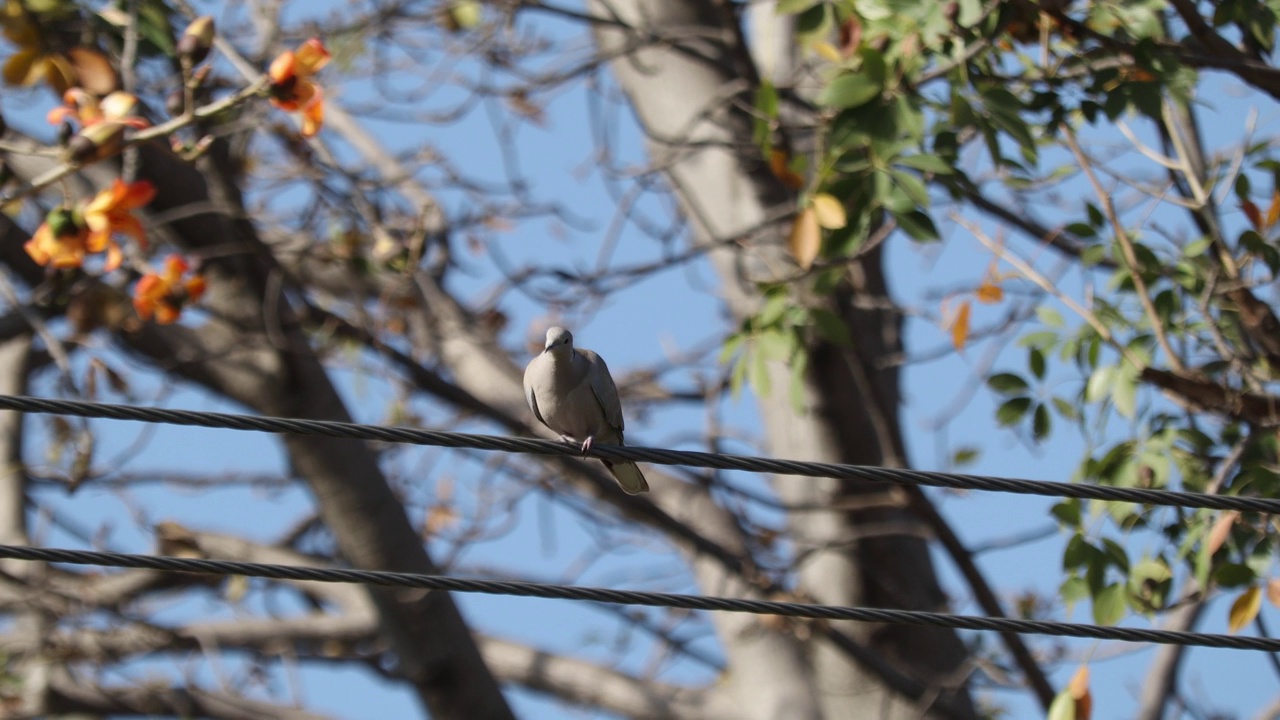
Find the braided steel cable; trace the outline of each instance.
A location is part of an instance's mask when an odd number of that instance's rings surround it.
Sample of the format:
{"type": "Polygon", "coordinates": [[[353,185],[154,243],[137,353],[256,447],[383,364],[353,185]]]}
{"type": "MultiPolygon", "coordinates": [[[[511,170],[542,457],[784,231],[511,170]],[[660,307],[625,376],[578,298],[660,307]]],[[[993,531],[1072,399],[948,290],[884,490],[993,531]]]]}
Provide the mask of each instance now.
{"type": "MultiPolygon", "coordinates": [[[[1029,495],[1127,502],[1159,506],[1228,510],[1280,514],[1280,499],[1216,495],[1191,492],[1043,481],[829,463],[774,459],[749,456],[629,446],[594,444],[587,457],[763,473],[817,477],[1029,495]]],[[[223,429],[320,436],[515,453],[583,457],[578,445],[539,439],[458,433],[415,428],[158,408],[22,396],[0,395],[0,409],[30,412],[223,429]]]]}
{"type": "Polygon", "coordinates": [[[928,626],[981,631],[1010,631],[1015,633],[1273,652],[1280,651],[1280,639],[1238,636],[1193,632],[1113,627],[1058,622],[956,615],[923,611],[836,606],[573,586],[529,582],[468,579],[436,575],[298,566],[21,546],[0,545],[0,559],[9,559],[203,574],[236,575],[284,580],[347,583],[510,596],[573,600],[694,610],[732,612],[827,620],[839,620],[928,626]]]}

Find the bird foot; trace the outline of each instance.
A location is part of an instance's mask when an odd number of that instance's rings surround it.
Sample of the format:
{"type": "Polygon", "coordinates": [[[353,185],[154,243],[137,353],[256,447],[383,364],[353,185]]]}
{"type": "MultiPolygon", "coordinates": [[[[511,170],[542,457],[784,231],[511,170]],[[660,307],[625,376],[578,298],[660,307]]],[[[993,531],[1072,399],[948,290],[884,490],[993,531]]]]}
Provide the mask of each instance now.
{"type": "MultiPolygon", "coordinates": [[[[584,456],[591,450],[595,436],[589,436],[580,445],[581,452],[584,456]]],[[[565,443],[574,445],[578,445],[578,441],[573,437],[565,435],[560,435],[560,440],[565,443]]]]}

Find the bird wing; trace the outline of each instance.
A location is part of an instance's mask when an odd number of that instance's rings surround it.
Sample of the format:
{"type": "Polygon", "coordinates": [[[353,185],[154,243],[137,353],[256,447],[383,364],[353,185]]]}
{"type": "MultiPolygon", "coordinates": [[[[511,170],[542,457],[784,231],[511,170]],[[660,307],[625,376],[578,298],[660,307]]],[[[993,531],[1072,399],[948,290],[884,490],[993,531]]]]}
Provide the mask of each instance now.
{"type": "Polygon", "coordinates": [[[538,380],[542,375],[546,375],[550,370],[546,363],[540,362],[543,356],[537,356],[528,366],[524,375],[523,381],[526,400],[536,419],[543,424],[549,426],[541,414],[538,405],[535,390],[538,380]]]}
{"type": "Polygon", "coordinates": [[[620,400],[616,386],[604,361],[600,356],[592,351],[580,349],[576,351],[587,361],[587,375],[592,390],[604,413],[604,417],[611,427],[621,437],[624,426],[624,421],[620,400]]]}

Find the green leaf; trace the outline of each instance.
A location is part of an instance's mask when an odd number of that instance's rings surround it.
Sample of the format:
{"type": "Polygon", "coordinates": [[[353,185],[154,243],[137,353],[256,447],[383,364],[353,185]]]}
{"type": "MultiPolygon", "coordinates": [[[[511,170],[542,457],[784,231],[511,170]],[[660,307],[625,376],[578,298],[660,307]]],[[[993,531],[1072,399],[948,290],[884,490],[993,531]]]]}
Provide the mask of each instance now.
{"type": "Polygon", "coordinates": [[[1098,552],[1084,537],[1082,533],[1077,532],[1068,542],[1063,555],[1063,570],[1070,570],[1076,569],[1087,565],[1098,552]]]}
{"type": "Polygon", "coordinates": [[[742,346],[746,339],[746,335],[739,333],[734,333],[727,337],[721,352],[719,359],[719,363],[725,363],[729,361],[742,346]]]}
{"type": "Polygon", "coordinates": [[[952,467],[962,467],[973,464],[980,457],[980,452],[977,448],[969,447],[964,447],[956,450],[953,454],[951,460],[952,467]]]}
{"type": "Polygon", "coordinates": [[[774,360],[790,361],[798,348],[798,343],[794,332],[784,329],[771,329],[761,333],[756,337],[758,352],[767,359],[774,360]]]}
{"type": "Polygon", "coordinates": [[[1218,567],[1213,573],[1213,579],[1219,585],[1227,588],[1244,586],[1253,583],[1257,576],[1252,568],[1245,564],[1237,563],[1227,563],[1218,567]]]}
{"type": "Polygon", "coordinates": [[[744,353],[734,364],[730,377],[730,391],[732,396],[736,399],[740,397],[746,380],[746,374],[748,366],[748,353],[744,353]]]}
{"type": "Polygon", "coordinates": [[[982,4],[981,0],[959,0],[956,21],[957,25],[961,27],[967,28],[972,26],[980,20],[983,16],[982,4]]]}
{"type": "Polygon", "coordinates": [[[1025,392],[1029,389],[1029,385],[1024,379],[1017,375],[1012,373],[998,373],[988,378],[987,385],[994,391],[1008,395],[1020,394],[1025,392]]]}
{"type": "Polygon", "coordinates": [[[1076,603],[1089,596],[1089,591],[1087,583],[1083,578],[1073,575],[1065,580],[1060,586],[1059,593],[1068,610],[1076,603]]]}
{"type": "Polygon", "coordinates": [[[847,327],[840,317],[826,308],[811,308],[810,316],[819,335],[825,340],[839,347],[852,347],[852,338],[847,327]]]}
{"type": "Polygon", "coordinates": [[[863,0],[857,4],[858,14],[868,21],[874,21],[883,20],[892,17],[893,13],[885,0],[863,0]]]}
{"type": "Polygon", "coordinates": [[[880,87],[884,85],[887,75],[887,67],[883,53],[869,46],[865,45],[858,49],[857,53],[862,62],[858,72],[880,87]]]}
{"type": "Polygon", "coordinates": [[[897,158],[896,164],[924,172],[928,172],[940,175],[950,175],[956,170],[953,166],[935,155],[918,154],[897,158]]]}
{"type": "Polygon", "coordinates": [[[1069,223],[1065,228],[1066,232],[1081,238],[1091,238],[1097,236],[1097,231],[1095,227],[1089,224],[1081,222],[1069,223]]]}
{"type": "Polygon", "coordinates": [[[1073,421],[1079,419],[1080,414],[1076,406],[1062,397],[1055,396],[1051,399],[1057,413],[1065,419],[1073,421]]]}
{"type": "MultiPolygon", "coordinates": [[[[925,129],[923,113],[911,95],[904,94],[897,97],[895,105],[895,117],[897,129],[907,137],[912,139],[918,146],[923,138],[925,129]]],[[[948,164],[949,172],[953,171],[948,164]]]]}
{"type": "Polygon", "coordinates": [[[767,359],[764,352],[758,347],[758,343],[753,343],[752,350],[744,360],[747,364],[747,380],[758,395],[767,395],[771,387],[767,369],[767,359]]]}
{"type": "Polygon", "coordinates": [[[1234,189],[1237,196],[1242,202],[1250,199],[1251,189],[1251,182],[1247,174],[1242,172],[1237,177],[1234,185],[1234,189]]]}
{"type": "Polygon", "coordinates": [[[1112,399],[1117,412],[1123,417],[1131,419],[1136,415],[1136,398],[1138,386],[1139,372],[1131,365],[1125,363],[1119,368],[1112,386],[1112,399]]]}
{"type": "Polygon", "coordinates": [[[1051,348],[1058,341],[1058,336],[1056,332],[1050,331],[1037,331],[1026,335],[1019,339],[1018,344],[1023,347],[1045,349],[1051,348]]]}
{"type": "Polygon", "coordinates": [[[775,7],[775,11],[778,15],[799,13],[807,9],[816,4],[817,0],[778,0],[775,7]]]}
{"type": "Polygon", "coordinates": [[[1033,415],[1033,438],[1037,441],[1041,441],[1050,434],[1052,426],[1051,416],[1046,405],[1042,403],[1036,406],[1033,415]]]}
{"type": "Polygon", "coordinates": [[[1113,366],[1100,367],[1092,373],[1087,383],[1084,397],[1086,402],[1098,402],[1109,397],[1116,370],[1113,366]]]}
{"type": "Polygon", "coordinates": [[[1113,583],[1108,585],[1094,597],[1093,608],[1093,615],[1095,623],[1106,626],[1113,625],[1122,619],[1127,609],[1127,594],[1125,586],[1119,583],[1113,583]]]}
{"type": "Polygon", "coordinates": [[[909,237],[919,242],[932,242],[940,240],[940,235],[930,216],[926,213],[916,208],[905,212],[894,212],[893,215],[898,225],[909,237]]]}
{"type": "Polygon", "coordinates": [[[781,319],[791,303],[790,298],[785,294],[780,293],[769,296],[758,318],[756,327],[763,328],[767,328],[773,326],[781,319]]]}
{"type": "Polygon", "coordinates": [[[1033,347],[1028,350],[1028,366],[1035,377],[1040,380],[1044,379],[1046,371],[1046,360],[1043,352],[1041,349],[1033,347]]]}
{"type": "Polygon", "coordinates": [[[915,175],[891,169],[889,172],[895,182],[917,206],[928,207],[930,201],[927,190],[923,182],[915,175]]]}
{"type": "Polygon", "coordinates": [[[1183,249],[1183,256],[1193,258],[1203,255],[1209,248],[1213,240],[1208,237],[1204,237],[1187,244],[1183,249]]]}
{"type": "Polygon", "coordinates": [[[1101,227],[1106,221],[1104,214],[1097,206],[1090,202],[1086,202],[1086,209],[1089,219],[1089,223],[1095,227],[1101,227]]]}
{"type": "Polygon", "coordinates": [[[1079,528],[1082,521],[1082,502],[1077,498],[1072,498],[1055,503],[1051,508],[1050,512],[1063,526],[1071,528],[1079,528]]]}
{"type": "Polygon", "coordinates": [[[1102,541],[1104,552],[1110,563],[1122,571],[1127,574],[1129,570],[1130,566],[1127,554],[1124,548],[1115,541],[1108,538],[1103,538],[1102,541]]]}
{"type": "Polygon", "coordinates": [[[876,82],[866,75],[858,73],[846,73],[833,80],[822,92],[819,96],[819,104],[829,107],[840,108],[849,108],[858,107],[867,103],[879,96],[882,90],[882,85],[876,82]]]}
{"type": "Polygon", "coordinates": [[[998,422],[1001,426],[1011,426],[1017,424],[1027,413],[1030,409],[1033,402],[1031,398],[1027,397],[1018,397],[1009,400],[1004,403],[997,409],[996,418],[998,422]]]}
{"type": "Polygon", "coordinates": [[[1047,327],[1054,328],[1058,328],[1065,327],[1066,323],[1062,322],[1062,314],[1058,311],[1046,306],[1042,305],[1036,308],[1036,315],[1040,322],[1047,327]]]}
{"type": "Polygon", "coordinates": [[[795,20],[795,34],[802,38],[809,36],[820,36],[826,34],[831,23],[831,16],[830,7],[824,3],[819,3],[799,13],[795,20]]]}

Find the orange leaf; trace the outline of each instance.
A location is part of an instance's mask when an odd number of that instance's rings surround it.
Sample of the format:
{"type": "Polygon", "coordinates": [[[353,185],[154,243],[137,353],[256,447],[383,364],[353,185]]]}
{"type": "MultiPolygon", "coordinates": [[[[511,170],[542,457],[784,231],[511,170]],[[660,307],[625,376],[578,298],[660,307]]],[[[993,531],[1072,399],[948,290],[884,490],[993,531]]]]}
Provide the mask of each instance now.
{"type": "Polygon", "coordinates": [[[862,25],[860,20],[856,14],[849,17],[839,28],[839,42],[841,55],[845,58],[851,57],[858,49],[861,43],[862,33],[862,25]]]}
{"type": "Polygon", "coordinates": [[[808,270],[816,259],[819,253],[821,245],[821,233],[816,213],[813,207],[806,207],[797,216],[788,238],[788,247],[794,259],[804,270],[808,270]]]}
{"type": "Polygon", "coordinates": [[[1270,230],[1280,218],[1280,188],[1277,188],[1273,193],[1272,201],[1268,210],[1265,222],[1265,229],[1270,230]]]}
{"type": "Polygon", "coordinates": [[[73,47],[67,51],[67,55],[79,81],[79,86],[85,90],[95,95],[104,96],[115,90],[117,86],[117,75],[108,58],[99,51],[85,47],[73,47]]]}
{"type": "Polygon", "coordinates": [[[1251,586],[1233,602],[1229,612],[1228,621],[1229,632],[1234,634],[1254,620],[1260,610],[1261,602],[1261,588],[1257,586],[1251,586]]]}
{"type": "Polygon", "coordinates": [[[799,189],[805,185],[804,178],[789,167],[789,156],[783,149],[775,148],[770,151],[769,166],[773,174],[789,189],[799,189]]]}
{"type": "Polygon", "coordinates": [[[1255,229],[1260,232],[1263,230],[1261,213],[1258,207],[1251,201],[1246,200],[1241,204],[1241,208],[1255,229]]]}
{"type": "Polygon", "coordinates": [[[1003,291],[1001,287],[990,279],[986,279],[975,291],[976,298],[981,302],[987,304],[994,304],[1003,300],[1003,291]]]}
{"type": "Polygon", "coordinates": [[[1089,684],[1089,671],[1087,665],[1082,665],[1073,676],[1069,682],[1066,691],[1075,702],[1075,720],[1089,720],[1092,708],[1092,699],[1089,684]]]}
{"type": "Polygon", "coordinates": [[[971,303],[966,299],[960,306],[951,327],[951,334],[954,346],[958,351],[962,351],[966,345],[970,329],[970,323],[971,303]]]}
{"type": "Polygon", "coordinates": [[[1211,556],[1219,550],[1225,542],[1228,537],[1233,526],[1239,517],[1239,511],[1230,511],[1222,515],[1216,520],[1209,533],[1206,543],[1206,552],[1211,556]]]}
{"type": "Polygon", "coordinates": [[[1271,579],[1267,585],[1267,596],[1272,605],[1280,608],[1280,579],[1271,579]]]}

